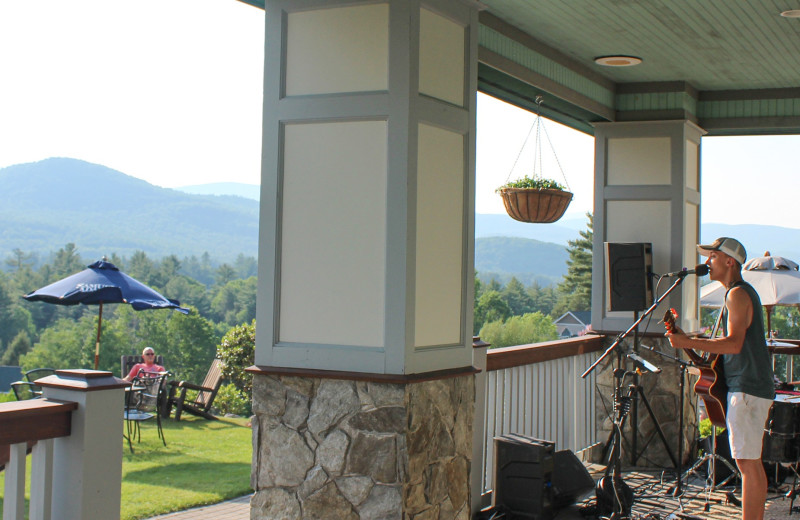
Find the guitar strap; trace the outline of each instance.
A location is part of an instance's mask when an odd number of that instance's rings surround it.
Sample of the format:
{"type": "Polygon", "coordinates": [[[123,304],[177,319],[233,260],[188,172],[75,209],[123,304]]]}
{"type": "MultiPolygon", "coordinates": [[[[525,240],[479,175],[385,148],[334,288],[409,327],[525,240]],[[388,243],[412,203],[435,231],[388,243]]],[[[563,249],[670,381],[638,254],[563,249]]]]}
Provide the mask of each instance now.
{"type": "Polygon", "coordinates": [[[722,307],[721,307],[715,323],[712,330],[711,338],[716,338],[718,333],[719,328],[721,324],[722,317],[726,310],[727,300],[727,293],[726,291],[725,300],[722,307]]]}

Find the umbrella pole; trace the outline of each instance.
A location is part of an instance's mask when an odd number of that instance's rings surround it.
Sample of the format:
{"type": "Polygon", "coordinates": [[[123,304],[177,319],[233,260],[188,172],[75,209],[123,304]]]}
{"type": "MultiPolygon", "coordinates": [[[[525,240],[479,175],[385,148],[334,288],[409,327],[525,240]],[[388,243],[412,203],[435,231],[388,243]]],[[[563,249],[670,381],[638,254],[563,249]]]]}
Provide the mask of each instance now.
{"type": "Polygon", "coordinates": [[[101,331],[102,321],[102,317],[103,303],[104,302],[100,301],[99,306],[99,315],[97,331],[96,340],[96,345],[94,361],[94,369],[98,371],[99,363],[99,352],[101,331]]]}
{"type": "Polygon", "coordinates": [[[771,320],[771,316],[772,306],[765,306],[766,313],[767,317],[767,336],[770,340],[774,339],[772,336],[771,320]]]}

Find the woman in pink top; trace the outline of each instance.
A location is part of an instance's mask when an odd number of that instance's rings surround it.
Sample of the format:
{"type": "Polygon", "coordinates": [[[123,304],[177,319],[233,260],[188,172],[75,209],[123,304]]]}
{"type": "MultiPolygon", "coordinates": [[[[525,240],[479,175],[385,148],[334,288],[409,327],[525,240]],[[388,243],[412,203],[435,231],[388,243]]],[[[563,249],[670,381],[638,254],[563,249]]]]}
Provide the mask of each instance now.
{"type": "Polygon", "coordinates": [[[142,370],[147,373],[154,373],[163,372],[166,370],[162,366],[155,364],[155,354],[153,348],[147,347],[142,351],[142,356],[144,360],[144,363],[138,363],[134,365],[128,375],[123,379],[130,382],[135,377],[136,377],[140,370],[142,370]]]}

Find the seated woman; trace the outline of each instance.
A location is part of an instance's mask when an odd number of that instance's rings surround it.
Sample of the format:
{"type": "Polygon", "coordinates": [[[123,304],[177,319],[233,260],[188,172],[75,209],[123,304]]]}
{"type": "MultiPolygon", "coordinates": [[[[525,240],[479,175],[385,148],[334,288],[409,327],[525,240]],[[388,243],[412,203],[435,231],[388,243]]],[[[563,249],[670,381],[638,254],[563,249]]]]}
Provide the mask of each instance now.
{"type": "Polygon", "coordinates": [[[146,373],[155,373],[164,372],[165,368],[155,363],[155,355],[153,347],[145,347],[142,352],[142,356],[144,360],[144,363],[138,363],[133,366],[128,375],[124,377],[124,380],[130,381],[139,374],[140,370],[146,373]]]}

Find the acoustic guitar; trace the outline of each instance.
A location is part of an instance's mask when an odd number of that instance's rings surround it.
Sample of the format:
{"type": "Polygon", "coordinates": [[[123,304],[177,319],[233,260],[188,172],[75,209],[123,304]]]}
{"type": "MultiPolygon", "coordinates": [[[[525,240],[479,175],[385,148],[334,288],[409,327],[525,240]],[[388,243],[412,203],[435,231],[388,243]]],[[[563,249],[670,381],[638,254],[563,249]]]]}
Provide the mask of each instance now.
{"type": "MultiPolygon", "coordinates": [[[[706,353],[700,354],[691,349],[684,349],[693,365],[700,371],[699,378],[693,388],[703,401],[705,405],[708,417],[713,425],[725,427],[725,422],[727,399],[727,388],[724,381],[721,355],[706,353]]],[[[675,322],[678,316],[674,308],[670,308],[664,315],[664,325],[669,333],[675,332],[675,322]]]]}

